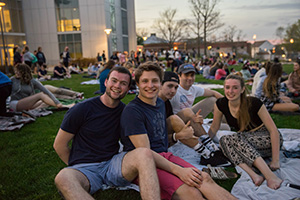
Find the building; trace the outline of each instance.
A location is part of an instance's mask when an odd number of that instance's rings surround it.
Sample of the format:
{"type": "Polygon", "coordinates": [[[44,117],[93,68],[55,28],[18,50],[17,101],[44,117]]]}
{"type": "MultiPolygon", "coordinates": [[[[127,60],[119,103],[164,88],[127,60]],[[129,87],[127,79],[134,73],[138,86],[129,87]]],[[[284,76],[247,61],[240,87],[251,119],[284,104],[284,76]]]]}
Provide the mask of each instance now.
{"type": "Polygon", "coordinates": [[[271,58],[271,52],[272,50],[275,46],[272,44],[267,40],[262,40],[264,41],[257,41],[252,44],[251,53],[252,58],[256,58],[264,60],[270,60],[271,58]]]}
{"type": "MultiPolygon", "coordinates": [[[[65,46],[69,47],[70,54],[73,59],[82,57],[87,58],[96,58],[98,51],[101,55],[104,49],[107,58],[114,51],[128,51],[136,49],[136,34],[134,0],[1,0],[7,4],[3,8],[4,27],[5,45],[7,48],[9,63],[12,64],[13,58],[13,53],[12,48],[16,45],[23,46],[27,44],[31,52],[41,46],[47,59],[47,64],[53,65],[58,63],[60,59],[60,52],[62,52],[65,46]],[[107,36],[104,29],[111,29],[111,33],[107,36]]],[[[1,63],[3,66],[4,52],[2,43],[1,48],[1,63]]]]}

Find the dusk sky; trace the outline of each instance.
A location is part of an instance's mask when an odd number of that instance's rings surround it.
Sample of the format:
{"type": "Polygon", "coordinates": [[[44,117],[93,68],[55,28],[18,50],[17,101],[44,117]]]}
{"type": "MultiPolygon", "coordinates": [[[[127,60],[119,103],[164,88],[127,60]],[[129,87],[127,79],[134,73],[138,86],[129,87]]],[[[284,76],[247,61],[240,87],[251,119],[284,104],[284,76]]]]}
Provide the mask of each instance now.
{"type": "MultiPolygon", "coordinates": [[[[241,29],[245,35],[244,40],[252,40],[253,35],[256,34],[257,38],[256,40],[270,40],[271,42],[276,39],[275,31],[280,26],[286,27],[289,24],[295,23],[300,17],[300,0],[221,0],[217,7],[221,14],[221,22],[226,24],[216,32],[213,33],[219,38],[224,28],[235,25],[237,29],[241,29]]],[[[169,8],[173,9],[177,9],[176,19],[193,19],[189,1],[187,0],[135,0],[135,5],[136,25],[137,29],[142,28],[146,28],[149,34],[157,32],[152,27],[155,19],[159,18],[159,13],[169,8]]]]}

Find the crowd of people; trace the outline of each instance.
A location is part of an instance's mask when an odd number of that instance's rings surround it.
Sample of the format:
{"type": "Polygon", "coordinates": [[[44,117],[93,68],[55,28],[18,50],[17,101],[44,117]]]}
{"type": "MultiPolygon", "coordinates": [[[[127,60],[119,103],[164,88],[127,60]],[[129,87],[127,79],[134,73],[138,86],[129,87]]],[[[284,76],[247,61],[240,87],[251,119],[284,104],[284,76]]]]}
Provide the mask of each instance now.
{"type": "MultiPolygon", "coordinates": [[[[266,179],[267,186],[272,189],[278,189],[283,181],[272,172],[280,168],[279,153],[283,141],[281,135],[269,114],[270,111],[280,111],[299,112],[299,104],[293,102],[293,98],[298,98],[300,90],[300,61],[294,62],[294,70],[283,83],[281,79],[282,75],[282,64],[277,60],[263,64],[252,64],[245,59],[239,72],[234,70],[235,59],[229,58],[204,58],[199,61],[189,54],[182,55],[179,51],[166,54],[166,61],[160,61],[158,52],[145,50],[141,52],[116,52],[107,60],[104,53],[97,55],[97,62],[88,64],[87,75],[99,79],[101,95],[86,100],[73,106],[65,115],[54,142],[54,148],[60,158],[67,166],[58,173],[55,179],[55,184],[65,199],[88,199],[105,185],[115,187],[128,185],[132,183],[139,185],[142,199],[183,199],[187,197],[197,199],[237,199],[213,181],[210,175],[169,152],[167,148],[179,141],[199,154],[200,165],[223,166],[239,166],[249,175],[256,186],[260,186],[266,179]],[[196,73],[208,79],[224,80],[224,95],[214,90],[204,89],[194,85],[196,73]],[[237,133],[221,137],[218,146],[213,140],[218,130],[231,130],[237,133]],[[130,90],[138,95],[126,106],[121,101],[130,90]],[[213,121],[207,133],[203,127],[203,120],[213,112],[213,121]],[[248,94],[247,85],[252,85],[252,93],[248,94]],[[204,99],[194,104],[196,97],[204,97],[204,99]],[[123,151],[119,152],[119,140],[123,145],[123,151]],[[268,165],[263,158],[270,157],[271,161],[268,165]],[[260,170],[261,176],[253,170],[253,166],[260,170]],[[287,89],[284,93],[281,89],[284,85],[287,89]]],[[[50,79],[46,69],[46,59],[40,47],[35,55],[30,52],[28,47],[24,47],[23,54],[18,46],[15,50],[15,75],[10,79],[0,71],[1,108],[0,115],[8,115],[3,105],[7,97],[11,95],[10,108],[13,112],[51,106],[59,108],[63,106],[57,98],[65,95],[66,99],[80,97],[82,93],[42,84],[32,77],[33,64],[37,63],[37,74],[39,79],[50,79]],[[41,92],[35,93],[36,88],[41,92]]],[[[84,71],[75,64],[71,64],[69,50],[67,46],[61,55],[62,61],[54,69],[53,78],[64,78],[74,73],[80,74],[84,71]]]]}

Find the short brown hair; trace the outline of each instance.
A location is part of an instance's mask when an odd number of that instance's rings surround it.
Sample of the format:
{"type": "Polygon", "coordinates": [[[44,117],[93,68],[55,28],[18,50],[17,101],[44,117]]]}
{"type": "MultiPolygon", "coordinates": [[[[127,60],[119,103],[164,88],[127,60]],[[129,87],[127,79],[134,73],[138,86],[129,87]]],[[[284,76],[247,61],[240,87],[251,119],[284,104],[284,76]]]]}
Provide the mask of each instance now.
{"type": "Polygon", "coordinates": [[[139,82],[139,80],[142,75],[144,71],[154,71],[159,77],[161,83],[163,79],[163,73],[164,73],[160,66],[156,63],[149,61],[150,62],[146,62],[142,64],[136,69],[135,74],[135,80],[138,84],[139,82]]]}

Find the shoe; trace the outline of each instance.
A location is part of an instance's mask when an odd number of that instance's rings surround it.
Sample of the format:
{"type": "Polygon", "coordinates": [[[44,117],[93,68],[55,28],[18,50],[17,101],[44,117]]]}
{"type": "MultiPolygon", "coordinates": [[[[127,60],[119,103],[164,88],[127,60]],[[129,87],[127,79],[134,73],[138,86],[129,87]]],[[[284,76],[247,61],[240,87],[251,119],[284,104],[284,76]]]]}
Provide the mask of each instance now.
{"type": "Polygon", "coordinates": [[[236,173],[222,169],[221,167],[212,167],[211,165],[207,165],[208,168],[204,168],[201,170],[209,174],[213,179],[218,180],[224,180],[237,178],[239,176],[236,173]]]}
{"type": "Polygon", "coordinates": [[[228,167],[232,165],[232,163],[225,157],[223,153],[219,150],[220,151],[213,152],[210,157],[210,158],[207,159],[202,156],[201,157],[200,161],[200,165],[209,165],[209,164],[214,167],[228,167]]]}

